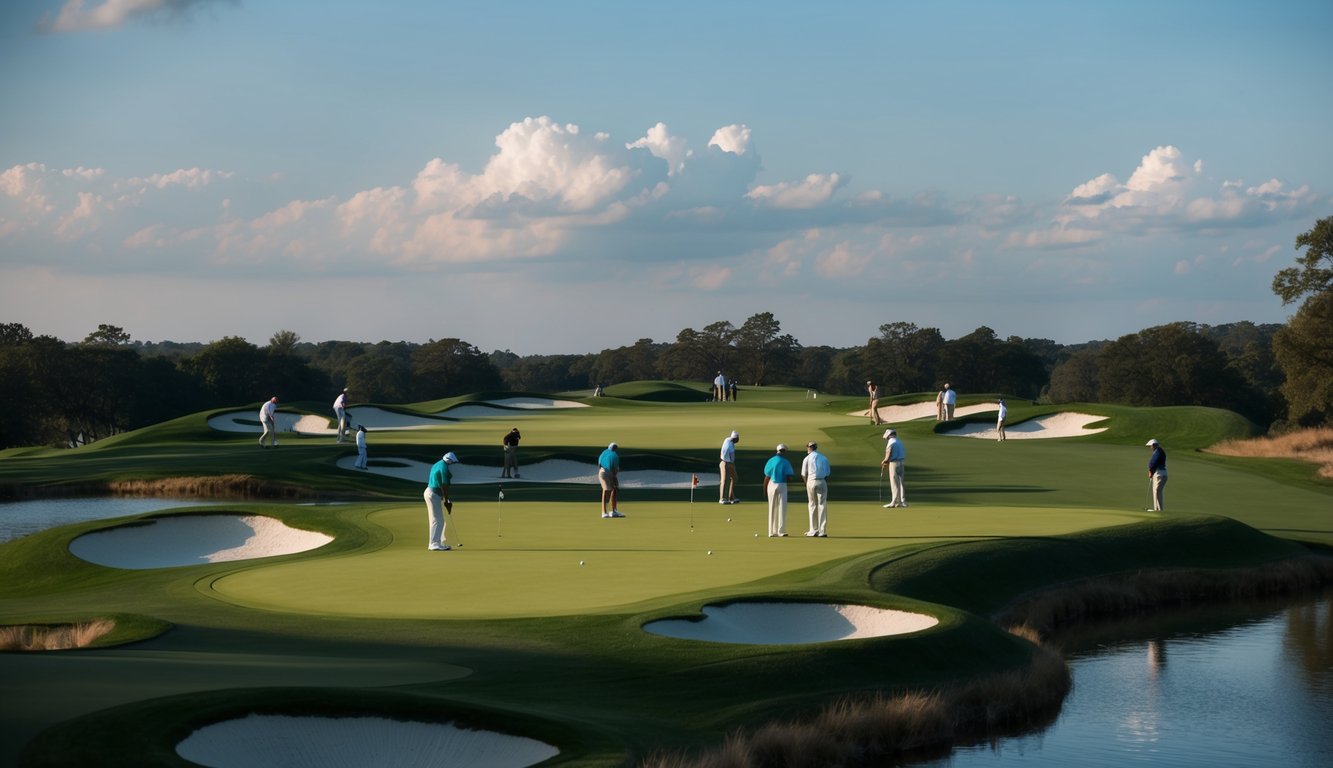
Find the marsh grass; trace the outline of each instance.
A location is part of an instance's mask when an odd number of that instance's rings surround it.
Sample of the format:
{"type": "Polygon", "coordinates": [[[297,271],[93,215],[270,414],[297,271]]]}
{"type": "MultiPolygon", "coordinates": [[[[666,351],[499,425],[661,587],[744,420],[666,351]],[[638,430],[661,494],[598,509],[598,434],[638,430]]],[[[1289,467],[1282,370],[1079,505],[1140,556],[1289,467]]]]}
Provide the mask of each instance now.
{"type": "Polygon", "coordinates": [[[1293,559],[1254,568],[1218,570],[1156,570],[1090,580],[1048,590],[1014,603],[994,619],[1011,632],[1044,641],[1073,626],[1086,622],[1132,616],[1171,607],[1213,602],[1229,602],[1303,592],[1333,582],[1333,559],[1313,556],[1293,559]]]}
{"type": "Polygon", "coordinates": [[[98,619],[93,621],[54,625],[20,625],[0,627],[0,651],[39,651],[62,650],[88,647],[100,638],[110,633],[116,626],[115,621],[108,619],[98,619]]]}
{"type": "Polygon", "coordinates": [[[1294,431],[1282,434],[1248,439],[1235,439],[1223,441],[1204,450],[1209,452],[1236,457],[1282,458],[1296,459],[1311,462],[1319,465],[1318,473],[1320,477],[1333,479],[1333,428],[1321,427],[1294,431]]]}
{"type": "Polygon", "coordinates": [[[129,480],[108,482],[107,487],[110,494],[119,496],[229,498],[295,499],[310,496],[310,491],[299,487],[275,482],[248,474],[228,474],[216,476],[199,476],[164,478],[153,480],[129,480]]]}
{"type": "Polygon", "coordinates": [[[767,723],[750,732],[733,731],[719,747],[698,753],[656,753],[639,764],[645,768],[766,768],[770,766],[858,766],[879,765],[905,758],[922,758],[945,754],[955,745],[984,741],[1046,725],[1055,718],[1072,682],[1067,667],[1058,650],[1039,646],[1027,668],[931,690],[893,693],[879,692],[869,696],[841,698],[810,719],[767,723]]]}

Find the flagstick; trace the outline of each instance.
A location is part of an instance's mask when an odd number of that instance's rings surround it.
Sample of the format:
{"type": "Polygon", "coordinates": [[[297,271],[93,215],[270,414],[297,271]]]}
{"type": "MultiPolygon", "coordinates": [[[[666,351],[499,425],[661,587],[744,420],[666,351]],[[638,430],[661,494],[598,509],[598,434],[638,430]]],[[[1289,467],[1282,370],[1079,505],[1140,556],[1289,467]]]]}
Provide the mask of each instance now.
{"type": "Polygon", "coordinates": [[[504,498],[504,494],[502,486],[500,486],[497,502],[497,538],[502,538],[502,502],[504,498]]]}
{"type": "Polygon", "coordinates": [[[698,482],[697,474],[692,473],[692,479],[690,491],[690,531],[693,532],[694,528],[694,492],[698,482]]]}

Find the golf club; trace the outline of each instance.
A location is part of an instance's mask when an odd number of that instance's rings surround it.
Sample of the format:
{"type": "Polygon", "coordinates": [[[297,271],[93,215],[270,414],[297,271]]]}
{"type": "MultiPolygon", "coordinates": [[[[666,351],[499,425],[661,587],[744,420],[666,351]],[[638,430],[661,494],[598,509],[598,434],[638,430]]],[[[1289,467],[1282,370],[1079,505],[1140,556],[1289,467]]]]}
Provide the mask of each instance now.
{"type": "Polygon", "coordinates": [[[1145,511],[1155,511],[1154,505],[1153,482],[1152,478],[1150,476],[1148,483],[1148,497],[1147,506],[1145,507],[1145,511]]]}
{"type": "Polygon", "coordinates": [[[502,538],[502,503],[505,497],[502,486],[500,486],[499,489],[497,503],[497,538],[502,538]]]}
{"type": "Polygon", "coordinates": [[[453,530],[454,539],[456,543],[451,544],[452,547],[459,548],[463,546],[456,523],[452,515],[452,511],[453,505],[451,501],[445,501],[444,504],[448,521],[448,527],[453,530]]]}
{"type": "Polygon", "coordinates": [[[878,499],[881,504],[883,503],[883,483],[885,471],[885,467],[881,463],[881,470],[879,476],[879,494],[878,499]]]}

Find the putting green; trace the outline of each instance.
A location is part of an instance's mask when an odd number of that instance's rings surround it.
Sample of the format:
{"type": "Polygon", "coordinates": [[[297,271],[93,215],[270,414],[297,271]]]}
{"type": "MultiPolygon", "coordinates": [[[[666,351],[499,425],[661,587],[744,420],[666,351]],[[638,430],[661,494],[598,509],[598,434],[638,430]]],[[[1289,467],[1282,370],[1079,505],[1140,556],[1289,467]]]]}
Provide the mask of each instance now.
{"type": "Polygon", "coordinates": [[[830,506],[830,538],[804,538],[806,514],[803,494],[788,519],[788,538],[766,536],[766,506],[757,502],[734,505],[697,504],[692,519],[688,503],[657,502],[625,507],[626,519],[603,520],[593,504],[533,503],[506,505],[499,521],[495,505],[458,504],[453,512],[464,546],[447,553],[426,550],[426,519],[422,505],[397,507],[372,514],[369,520],[392,532],[390,545],[331,557],[311,556],[298,561],[250,567],[198,585],[224,601],[248,607],[311,614],[366,617],[461,619],[592,614],[644,607],[658,600],[678,601],[681,594],[744,583],[890,547],[957,538],[961,529],[974,538],[1062,534],[1143,520],[1146,515],[1108,510],[920,505],[892,511],[861,501],[830,506]]]}

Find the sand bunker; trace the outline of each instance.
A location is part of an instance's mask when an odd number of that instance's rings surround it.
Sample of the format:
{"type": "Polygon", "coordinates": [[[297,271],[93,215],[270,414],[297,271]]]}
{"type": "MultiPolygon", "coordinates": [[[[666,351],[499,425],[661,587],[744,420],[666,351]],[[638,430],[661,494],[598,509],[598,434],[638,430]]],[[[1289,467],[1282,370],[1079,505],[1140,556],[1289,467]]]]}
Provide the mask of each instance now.
{"type": "Polygon", "coordinates": [[[375,766],[410,768],[454,765],[487,768],[516,768],[540,763],[559,754],[558,748],[537,740],[490,731],[466,729],[450,723],[404,722],[378,717],[350,717],[342,718],[253,714],[242,718],[220,722],[195,731],[176,746],[177,754],[189,761],[214,768],[325,768],[375,766]]]}
{"type": "Polygon", "coordinates": [[[311,550],[333,541],[332,537],[322,533],[291,528],[278,519],[263,515],[184,515],[154,519],[142,524],[126,525],[82,535],[70,542],[69,549],[74,555],[86,561],[105,566],[128,569],[145,569],[214,563],[285,555],[311,550]]]}
{"type": "MultiPolygon", "coordinates": [[[[598,485],[597,464],[563,460],[548,460],[519,467],[521,478],[510,479],[500,478],[501,469],[497,466],[457,464],[451,466],[452,482],[460,485],[542,483],[560,483],[598,485]]],[[[692,480],[692,473],[649,470],[630,470],[620,472],[620,487],[628,488],[690,489],[692,480]]],[[[371,456],[367,473],[424,483],[432,464],[411,459],[391,457],[380,459],[371,456]]],[[[716,486],[720,482],[718,473],[699,473],[699,486],[716,486]]],[[[356,456],[344,456],[335,463],[341,469],[356,472],[364,471],[355,469],[356,456]]]]}
{"type": "Polygon", "coordinates": [[[933,616],[859,605],[788,602],[740,602],[719,606],[704,606],[702,620],[675,619],[656,621],[644,625],[644,630],[653,634],[675,638],[739,644],[773,645],[817,643],[904,634],[923,630],[936,625],[939,621],[933,616]]]}
{"type": "MultiPolygon", "coordinates": [[[[1106,431],[1106,427],[1087,429],[1088,424],[1106,420],[1106,417],[1072,412],[1065,412],[1032,419],[1006,427],[1006,439],[1041,439],[1086,436],[1106,431]]],[[[940,433],[946,436],[955,436],[994,440],[998,438],[998,432],[994,424],[971,423],[963,425],[956,429],[940,433]]]]}
{"type": "MultiPolygon", "coordinates": [[[[882,406],[877,409],[880,415],[881,420],[889,424],[928,418],[932,419],[936,418],[937,412],[935,403],[932,401],[905,405],[882,406]]],[[[992,402],[972,405],[955,407],[955,418],[988,411],[998,411],[998,406],[992,402]]],[[[847,415],[865,418],[869,418],[869,409],[865,409],[848,413],[847,415]]]]}
{"type": "MultiPolygon", "coordinates": [[[[372,406],[355,406],[348,408],[349,417],[353,425],[363,425],[369,430],[408,430],[447,426],[452,420],[511,417],[523,416],[541,410],[589,407],[585,404],[572,401],[530,397],[519,397],[462,405],[429,416],[396,412],[372,406]]],[[[279,411],[276,415],[276,428],[281,433],[293,433],[307,435],[337,435],[336,423],[332,415],[300,414],[279,411]]],[[[262,433],[257,410],[234,411],[216,415],[208,419],[208,425],[217,431],[254,433],[262,433]]]]}

